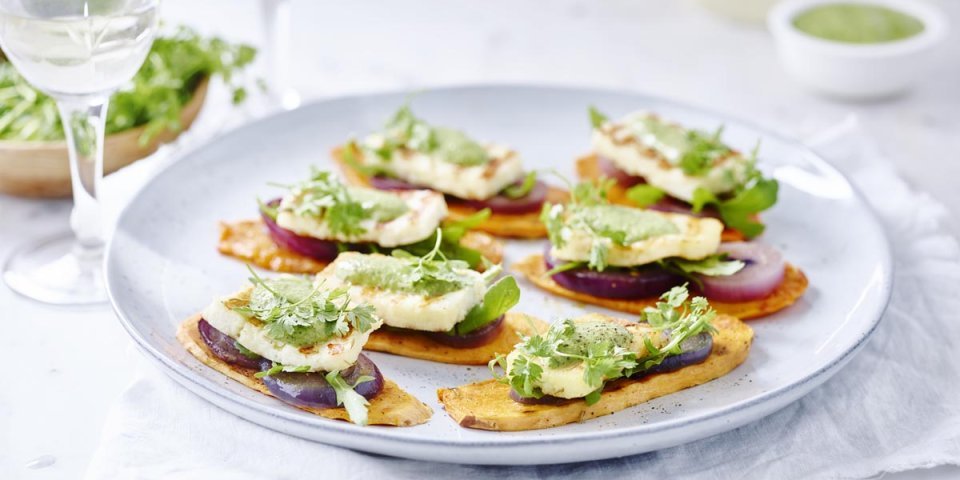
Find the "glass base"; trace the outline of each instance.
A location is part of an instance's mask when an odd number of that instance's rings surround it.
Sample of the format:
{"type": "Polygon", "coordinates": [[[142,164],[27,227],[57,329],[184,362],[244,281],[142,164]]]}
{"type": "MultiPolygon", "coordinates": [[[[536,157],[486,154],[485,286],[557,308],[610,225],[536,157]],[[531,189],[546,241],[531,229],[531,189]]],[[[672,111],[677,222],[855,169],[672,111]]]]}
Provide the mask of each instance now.
{"type": "Polygon", "coordinates": [[[90,305],[107,303],[107,297],[103,275],[103,264],[102,249],[89,250],[81,248],[76,242],[76,237],[71,233],[64,234],[25,245],[14,251],[5,263],[3,270],[3,279],[12,290],[28,298],[49,304],[62,305],[90,305]]]}

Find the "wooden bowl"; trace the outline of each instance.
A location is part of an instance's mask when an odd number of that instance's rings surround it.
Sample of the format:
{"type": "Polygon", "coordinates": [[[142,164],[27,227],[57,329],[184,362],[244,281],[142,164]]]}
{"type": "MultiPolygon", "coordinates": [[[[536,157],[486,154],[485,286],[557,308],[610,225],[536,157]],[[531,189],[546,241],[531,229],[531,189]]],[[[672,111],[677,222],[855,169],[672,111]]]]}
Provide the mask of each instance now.
{"type": "MultiPolygon", "coordinates": [[[[36,142],[16,141],[0,141],[0,193],[29,197],[63,197],[71,195],[71,187],[68,152],[65,141],[36,142]]],[[[137,127],[108,135],[105,139],[104,174],[109,174],[155,152],[161,144],[170,142],[190,127],[200,111],[207,93],[209,78],[203,78],[198,84],[191,99],[184,107],[180,115],[181,131],[164,130],[153,136],[147,144],[142,145],[138,142],[146,126],[137,127]]]]}

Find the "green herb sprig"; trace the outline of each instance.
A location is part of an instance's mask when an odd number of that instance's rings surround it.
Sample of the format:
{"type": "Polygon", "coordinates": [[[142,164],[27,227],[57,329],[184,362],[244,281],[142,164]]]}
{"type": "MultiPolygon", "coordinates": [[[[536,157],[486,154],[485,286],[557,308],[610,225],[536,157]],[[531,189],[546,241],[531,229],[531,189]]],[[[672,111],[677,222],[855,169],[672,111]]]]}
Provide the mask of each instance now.
{"type": "Polygon", "coordinates": [[[250,281],[254,286],[245,305],[233,307],[232,310],[245,316],[254,318],[264,323],[267,335],[278,341],[298,347],[320,343],[334,337],[344,337],[353,330],[364,333],[372,329],[379,321],[372,306],[366,303],[350,306],[350,299],[345,288],[324,291],[321,284],[314,285],[310,277],[284,276],[265,280],[248,266],[251,276],[250,281]]]}

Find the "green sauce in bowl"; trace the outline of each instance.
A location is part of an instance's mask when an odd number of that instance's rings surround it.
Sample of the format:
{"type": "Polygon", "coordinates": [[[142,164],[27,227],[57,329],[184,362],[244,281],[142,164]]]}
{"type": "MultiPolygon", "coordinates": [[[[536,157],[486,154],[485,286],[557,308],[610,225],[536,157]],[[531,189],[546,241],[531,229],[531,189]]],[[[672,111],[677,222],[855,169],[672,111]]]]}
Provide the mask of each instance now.
{"type": "Polygon", "coordinates": [[[923,22],[911,15],[880,5],[856,3],[834,3],[816,6],[802,12],[795,17],[792,22],[795,28],[809,35],[831,41],[862,44],[891,42],[912,37],[922,32],[925,28],[923,22]]]}

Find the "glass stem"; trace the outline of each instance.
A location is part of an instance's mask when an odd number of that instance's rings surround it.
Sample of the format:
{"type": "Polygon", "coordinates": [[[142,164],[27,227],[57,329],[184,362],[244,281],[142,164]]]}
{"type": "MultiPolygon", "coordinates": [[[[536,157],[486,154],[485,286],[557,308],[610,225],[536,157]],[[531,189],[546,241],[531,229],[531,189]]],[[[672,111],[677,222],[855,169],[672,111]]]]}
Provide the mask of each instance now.
{"type": "Polygon", "coordinates": [[[109,97],[101,96],[92,97],[58,98],[57,102],[68,146],[74,206],[71,215],[70,222],[77,239],[76,254],[82,257],[96,257],[101,254],[104,242],[101,207],[99,198],[103,173],[103,152],[105,121],[109,97]]]}

